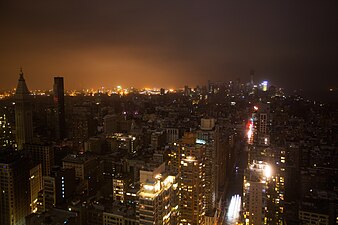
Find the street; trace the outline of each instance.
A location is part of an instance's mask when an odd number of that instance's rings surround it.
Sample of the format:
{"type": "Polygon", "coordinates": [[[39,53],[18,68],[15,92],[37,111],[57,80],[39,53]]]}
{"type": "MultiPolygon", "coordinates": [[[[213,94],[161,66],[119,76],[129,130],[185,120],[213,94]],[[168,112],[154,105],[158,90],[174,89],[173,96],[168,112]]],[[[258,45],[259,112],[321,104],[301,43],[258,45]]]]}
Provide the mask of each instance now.
{"type": "Polygon", "coordinates": [[[242,205],[243,180],[244,172],[245,167],[246,169],[248,157],[247,146],[245,143],[240,150],[238,160],[235,164],[233,171],[233,175],[230,177],[228,185],[225,191],[225,203],[224,201],[225,206],[223,216],[223,224],[230,225],[235,224],[240,221],[241,217],[240,213],[242,205]]]}

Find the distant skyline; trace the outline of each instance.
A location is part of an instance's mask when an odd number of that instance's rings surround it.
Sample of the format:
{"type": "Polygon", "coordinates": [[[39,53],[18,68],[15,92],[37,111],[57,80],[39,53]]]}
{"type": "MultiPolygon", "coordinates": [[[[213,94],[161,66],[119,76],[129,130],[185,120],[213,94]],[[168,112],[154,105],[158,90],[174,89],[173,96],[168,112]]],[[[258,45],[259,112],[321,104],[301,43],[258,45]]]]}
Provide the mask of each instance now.
{"type": "Polygon", "coordinates": [[[130,87],[152,87],[179,88],[187,84],[191,86],[207,84],[207,80],[218,80],[225,81],[238,79],[248,82],[250,79],[249,70],[256,70],[255,83],[265,79],[276,85],[289,89],[297,88],[306,90],[317,89],[322,91],[338,87],[338,14],[338,2],[334,0],[322,1],[241,1],[229,2],[217,0],[210,2],[198,0],[194,1],[154,1],[88,1],[63,1],[39,0],[32,2],[20,0],[14,1],[5,0],[0,2],[0,23],[2,30],[0,40],[0,89],[16,88],[20,67],[23,69],[29,89],[52,89],[54,76],[64,76],[66,89],[98,88],[102,86],[109,88],[119,85],[130,87]]]}

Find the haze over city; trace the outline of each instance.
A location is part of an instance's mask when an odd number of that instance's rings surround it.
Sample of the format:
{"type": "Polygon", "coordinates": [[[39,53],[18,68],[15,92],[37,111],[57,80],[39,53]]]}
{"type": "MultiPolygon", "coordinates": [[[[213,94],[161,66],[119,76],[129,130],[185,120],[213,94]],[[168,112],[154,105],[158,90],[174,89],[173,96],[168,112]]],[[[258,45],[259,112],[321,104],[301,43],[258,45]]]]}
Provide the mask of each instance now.
{"type": "Polygon", "coordinates": [[[337,87],[337,55],[338,49],[337,38],[337,1],[254,1],[233,2],[215,1],[211,2],[201,1],[80,1],[31,1],[1,1],[0,23],[2,28],[0,47],[1,78],[0,89],[10,89],[15,87],[19,68],[23,67],[31,89],[51,89],[51,78],[56,75],[65,77],[68,89],[97,88],[104,86],[112,87],[117,85],[141,87],[149,86],[171,88],[187,85],[206,84],[207,80],[234,80],[238,78],[249,82],[249,70],[256,70],[255,81],[269,79],[272,83],[287,88],[317,89],[324,90],[337,87]]]}
{"type": "Polygon", "coordinates": [[[0,225],[279,225],[338,225],[338,219],[338,60],[338,0],[265,1],[139,0],[108,1],[2,0],[0,7],[0,225]]]}

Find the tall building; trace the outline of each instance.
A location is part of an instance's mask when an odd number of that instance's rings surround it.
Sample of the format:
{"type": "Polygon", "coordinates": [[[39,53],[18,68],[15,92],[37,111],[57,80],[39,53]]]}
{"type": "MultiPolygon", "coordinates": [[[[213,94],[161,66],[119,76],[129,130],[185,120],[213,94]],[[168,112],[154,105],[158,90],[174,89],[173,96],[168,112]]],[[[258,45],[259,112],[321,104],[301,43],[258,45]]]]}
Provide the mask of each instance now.
{"type": "Polygon", "coordinates": [[[39,164],[31,169],[30,170],[30,179],[29,177],[30,185],[30,203],[31,211],[32,213],[36,213],[38,210],[39,204],[38,206],[39,193],[42,189],[42,173],[41,164],[39,164]]]}
{"type": "Polygon", "coordinates": [[[140,190],[138,194],[139,198],[139,203],[138,207],[139,215],[139,225],[156,224],[164,224],[166,225],[177,224],[177,211],[178,207],[177,202],[177,193],[176,195],[177,188],[177,184],[175,180],[175,176],[166,175],[164,171],[164,163],[162,165],[152,171],[140,171],[140,182],[141,186],[140,190]]]}
{"type": "Polygon", "coordinates": [[[271,166],[264,162],[253,162],[246,171],[244,178],[243,205],[243,212],[246,225],[267,224],[267,197],[266,193],[268,188],[268,184],[271,180],[272,171],[271,166]]]}
{"type": "Polygon", "coordinates": [[[0,108],[0,149],[5,149],[11,147],[12,147],[15,142],[15,138],[12,132],[12,127],[8,117],[8,115],[10,115],[6,107],[4,107],[0,108]]]}
{"type": "Polygon", "coordinates": [[[31,157],[34,164],[35,165],[41,164],[42,170],[42,175],[45,176],[49,176],[51,173],[51,169],[54,165],[54,150],[52,146],[47,144],[25,144],[24,147],[25,151],[27,151],[30,156],[31,157]]]}
{"type": "Polygon", "coordinates": [[[33,138],[33,134],[32,113],[32,106],[30,93],[27,87],[23,74],[22,70],[21,70],[15,95],[15,110],[16,132],[16,140],[18,149],[20,150],[23,148],[23,144],[26,143],[31,143],[33,138]]]}
{"type": "MultiPolygon", "coordinates": [[[[208,176],[206,176],[207,169],[206,162],[206,141],[202,140],[196,138],[196,134],[192,133],[186,133],[181,139],[174,144],[174,148],[170,155],[171,159],[169,164],[171,167],[171,173],[178,174],[179,179],[178,184],[179,192],[178,190],[179,202],[179,224],[205,224],[205,218],[207,201],[207,197],[211,196],[205,192],[211,191],[206,187],[208,176]]],[[[207,185],[209,189],[211,187],[207,185]]]]}
{"type": "Polygon", "coordinates": [[[7,225],[25,225],[25,217],[30,213],[29,200],[29,170],[27,160],[21,153],[10,151],[1,151],[0,154],[0,224],[7,225]]]}
{"type": "Polygon", "coordinates": [[[64,82],[63,77],[54,77],[53,93],[54,97],[54,104],[56,115],[56,126],[55,128],[56,138],[60,140],[60,139],[64,139],[67,135],[66,134],[66,126],[65,117],[64,98],[64,82]]]}
{"type": "Polygon", "coordinates": [[[205,155],[208,160],[205,161],[205,189],[206,211],[209,216],[214,214],[214,210],[216,203],[216,197],[218,193],[218,176],[220,175],[218,170],[219,166],[216,156],[218,155],[217,152],[219,149],[217,143],[216,136],[215,123],[215,119],[201,119],[201,130],[197,130],[197,139],[199,143],[205,144],[205,155]]]}
{"type": "Polygon", "coordinates": [[[56,167],[55,168],[50,176],[43,176],[43,207],[44,211],[49,210],[54,207],[64,202],[74,193],[76,185],[75,184],[75,172],[74,168],[65,169],[56,167]]]}

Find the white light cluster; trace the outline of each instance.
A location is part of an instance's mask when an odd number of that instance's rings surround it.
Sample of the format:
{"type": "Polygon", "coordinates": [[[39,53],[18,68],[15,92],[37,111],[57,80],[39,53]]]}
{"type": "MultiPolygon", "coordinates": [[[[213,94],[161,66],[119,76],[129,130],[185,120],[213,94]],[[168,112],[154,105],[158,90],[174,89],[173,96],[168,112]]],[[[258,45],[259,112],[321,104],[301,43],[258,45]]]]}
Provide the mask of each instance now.
{"type": "Polygon", "coordinates": [[[229,222],[233,223],[237,222],[237,221],[239,218],[241,207],[241,197],[238,195],[233,195],[231,199],[229,207],[228,206],[227,218],[229,222]]]}

